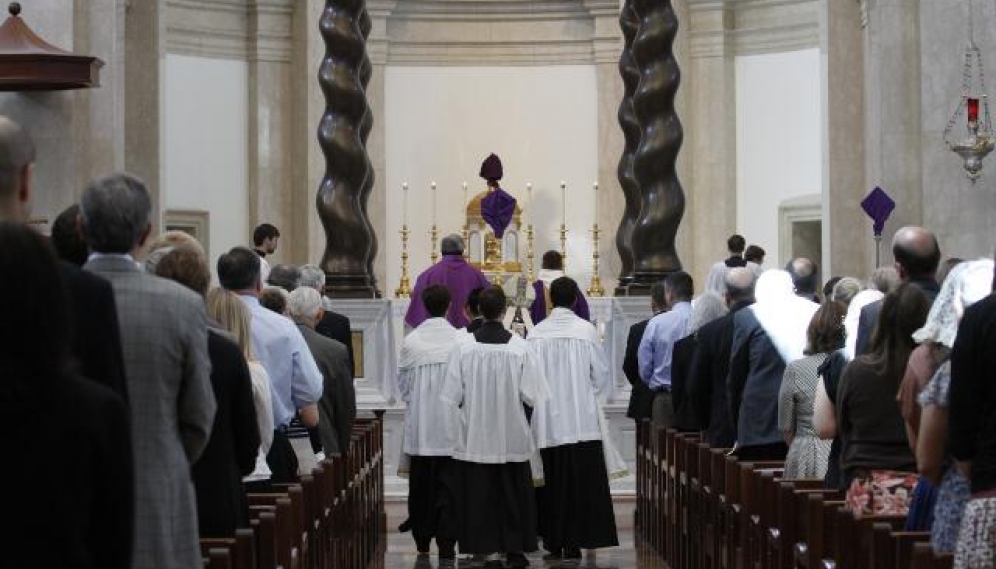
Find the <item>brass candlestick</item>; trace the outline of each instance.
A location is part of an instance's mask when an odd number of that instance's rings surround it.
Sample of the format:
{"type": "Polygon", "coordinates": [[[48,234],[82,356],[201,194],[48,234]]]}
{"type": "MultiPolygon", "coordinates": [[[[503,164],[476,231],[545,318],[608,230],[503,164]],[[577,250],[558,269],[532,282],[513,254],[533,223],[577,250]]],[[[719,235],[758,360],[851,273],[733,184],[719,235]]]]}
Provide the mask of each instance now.
{"type": "Polygon", "coordinates": [[[402,237],[402,248],[401,259],[402,261],[400,282],[398,287],[395,291],[395,298],[409,298],[411,294],[411,287],[410,278],[408,272],[408,261],[409,257],[408,250],[408,238],[410,231],[405,223],[399,232],[402,237]]]}
{"type": "Polygon", "coordinates": [[[530,223],[527,227],[526,233],[527,237],[527,278],[529,283],[533,283],[534,279],[534,233],[532,224],[530,223]]]}
{"type": "Polygon", "coordinates": [[[431,242],[431,260],[433,264],[437,263],[439,258],[439,254],[437,245],[438,241],[438,230],[436,224],[434,223],[431,228],[430,232],[431,242]]]}
{"type": "Polygon", "coordinates": [[[592,229],[593,239],[593,274],[590,285],[587,291],[590,297],[604,297],[605,291],[601,284],[599,274],[599,259],[598,244],[600,231],[596,222],[592,229]]]}
{"type": "Polygon", "coordinates": [[[566,249],[567,231],[566,224],[562,223],[559,232],[560,230],[561,253],[563,261],[563,270],[566,271],[566,261],[567,257],[566,253],[566,249]]]}
{"type": "Polygon", "coordinates": [[[461,233],[464,245],[463,256],[465,260],[469,262],[470,257],[469,244],[469,227],[466,223],[462,228],[461,233]]]}

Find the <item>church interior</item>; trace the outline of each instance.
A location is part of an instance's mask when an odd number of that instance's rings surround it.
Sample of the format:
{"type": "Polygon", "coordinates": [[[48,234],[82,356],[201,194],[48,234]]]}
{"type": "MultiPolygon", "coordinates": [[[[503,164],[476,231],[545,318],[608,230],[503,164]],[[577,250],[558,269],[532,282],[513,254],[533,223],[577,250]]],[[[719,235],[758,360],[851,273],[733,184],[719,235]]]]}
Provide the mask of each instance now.
{"type": "MultiPolygon", "coordinates": [[[[545,251],[561,252],[565,271],[584,293],[614,381],[604,408],[610,434],[630,472],[610,482],[621,546],[587,555],[581,566],[607,568],[816,567],[793,558],[792,545],[817,542],[814,527],[801,525],[778,535],[777,520],[808,520],[813,501],[792,500],[793,488],[778,485],[776,472],[729,462],[700,441],[674,433],[651,438],[650,427],[626,416],[632,388],[622,370],[630,326],[652,315],[650,288],[676,270],[691,274],[698,297],[714,264],[727,258],[727,237],[737,233],[765,251],[761,267],[779,269],[800,256],[816,262],[820,284],[837,275],[865,280],[893,260],[890,239],[903,226],[922,226],[935,233],[943,258],[993,257],[996,167],[989,110],[985,67],[996,67],[996,4],[990,0],[252,0],[35,0],[12,4],[0,31],[0,113],[22,125],[37,146],[31,224],[47,236],[60,212],[79,201],[89,181],[122,170],[143,179],[152,198],[153,232],[184,230],[203,246],[213,272],[219,256],[237,246],[253,247],[253,229],[265,222],[279,228],[279,245],[267,259],[269,266],[315,264],[324,269],[330,306],[350,318],[357,412],[372,425],[358,438],[354,480],[365,480],[344,514],[363,517],[358,530],[339,520],[325,529],[307,501],[325,499],[313,485],[289,500],[316,529],[312,539],[355,534],[334,546],[300,539],[288,567],[424,567],[409,536],[394,529],[406,519],[407,478],[398,475],[405,411],[395,376],[416,278],[439,261],[441,241],[451,233],[463,237],[465,257],[522,308],[525,296],[516,280],[536,281],[545,251]],[[46,51],[86,57],[88,78],[75,85],[41,86],[16,66],[20,55],[46,51]],[[477,170],[491,152],[502,159],[501,188],[518,202],[503,235],[495,236],[481,207],[490,190],[477,170]],[[877,227],[867,203],[876,187],[895,207],[877,227]],[[753,517],[722,509],[727,502],[740,503],[753,517]]],[[[205,548],[205,567],[261,567],[266,565],[217,565],[205,548]]],[[[856,553],[840,566],[871,567],[856,553]]]]}

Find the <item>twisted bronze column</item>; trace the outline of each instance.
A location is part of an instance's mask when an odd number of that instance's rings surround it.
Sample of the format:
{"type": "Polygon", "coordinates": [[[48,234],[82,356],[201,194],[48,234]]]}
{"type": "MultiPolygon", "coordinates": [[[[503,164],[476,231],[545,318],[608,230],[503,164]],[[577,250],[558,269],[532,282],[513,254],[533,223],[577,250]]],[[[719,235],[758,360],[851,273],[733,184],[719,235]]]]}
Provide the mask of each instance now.
{"type": "Polygon", "coordinates": [[[633,0],[633,7],[640,22],[631,53],[640,73],[640,80],[633,99],[634,110],[641,128],[640,142],[634,157],[634,170],[642,198],[642,206],[633,228],[631,243],[634,260],[634,270],[630,293],[647,294],[650,287],[668,274],[682,268],[675,247],[676,233],[684,211],[684,193],[677,176],[676,161],[683,137],[683,130],[674,107],[674,98],[680,82],[680,72],[672,48],[679,24],[670,0],[633,0]]]}
{"type": "Polygon", "coordinates": [[[632,57],[632,45],[638,29],[639,21],[632,5],[632,0],[626,0],[621,10],[619,22],[623,35],[624,43],[618,66],[624,85],[624,94],[618,110],[618,118],[625,140],[624,149],[617,170],[617,176],[624,195],[625,203],[624,211],[616,236],[616,246],[622,262],[616,296],[625,295],[632,280],[633,265],[632,236],[634,225],[641,209],[641,197],[639,187],[633,168],[634,154],[639,144],[641,131],[633,106],[633,96],[640,81],[640,73],[632,57]]]}
{"type": "Polygon", "coordinates": [[[321,265],[328,276],[326,290],[330,296],[346,298],[374,298],[379,296],[372,270],[372,259],[376,249],[375,238],[366,211],[369,188],[372,184],[370,162],[365,149],[364,122],[368,135],[371,119],[363,85],[364,65],[366,58],[365,41],[361,26],[362,16],[365,12],[365,0],[327,0],[320,22],[320,30],[327,50],[319,69],[318,80],[326,101],[326,108],[318,127],[318,138],[326,163],[326,171],[317,194],[317,208],[326,236],[326,247],[321,265]]]}
{"type": "MultiPolygon", "coordinates": [[[[366,164],[366,175],[361,194],[362,203],[367,204],[373,189],[375,180],[375,174],[372,162],[366,150],[367,142],[374,123],[372,111],[366,98],[363,99],[366,110],[360,124],[360,140],[364,150],[364,156],[366,164]]],[[[367,264],[369,275],[375,275],[373,266],[378,248],[377,236],[368,217],[364,216],[364,220],[369,230],[371,245],[368,253],[367,264]]],[[[373,73],[372,63],[365,49],[360,64],[360,83],[365,94],[373,73]]],[[[359,23],[360,31],[365,43],[372,29],[372,20],[364,1],[360,13],[359,23]]]]}

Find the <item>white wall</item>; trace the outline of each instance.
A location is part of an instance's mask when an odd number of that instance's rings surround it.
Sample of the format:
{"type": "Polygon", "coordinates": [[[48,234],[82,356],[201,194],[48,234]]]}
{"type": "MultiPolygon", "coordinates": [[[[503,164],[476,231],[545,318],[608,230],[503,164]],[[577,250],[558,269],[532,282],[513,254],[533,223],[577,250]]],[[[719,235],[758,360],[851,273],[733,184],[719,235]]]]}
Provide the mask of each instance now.
{"type": "MultiPolygon", "coordinates": [[[[562,179],[568,184],[567,206],[568,246],[568,272],[586,288],[591,270],[590,230],[593,222],[593,181],[597,178],[598,156],[596,75],[594,65],[542,67],[387,67],[386,72],[386,147],[387,227],[393,230],[380,237],[381,250],[387,254],[387,282],[381,285],[386,295],[393,295],[400,275],[400,238],[394,229],[402,226],[402,183],[409,183],[410,272],[413,278],[430,264],[429,230],[432,224],[431,181],[437,181],[436,221],[442,235],[460,231],[464,218],[463,181],[469,182],[471,198],[486,187],[478,175],[481,161],[492,151],[501,157],[505,169],[502,186],[517,198],[525,211],[523,223],[529,223],[526,183],[533,183],[532,221],[534,225],[537,270],[543,250],[558,248],[561,201],[559,185],[562,179]]],[[[614,228],[604,228],[603,237],[614,238],[614,228]]],[[[524,234],[521,252],[525,262],[524,234]]]]}
{"type": "Polygon", "coordinates": [[[822,190],[823,124],[820,53],[816,48],[791,52],[736,57],[737,199],[737,226],[748,242],[760,245],[767,251],[766,266],[774,267],[786,252],[779,251],[778,207],[784,200],[810,194],[820,194],[822,190]]]}
{"type": "Polygon", "coordinates": [[[206,210],[210,212],[210,263],[213,269],[218,255],[235,245],[251,245],[247,197],[248,148],[247,125],[247,63],[243,61],[223,60],[170,54],[166,56],[165,129],[165,189],[163,199],[163,210],[174,209],[206,210]]]}

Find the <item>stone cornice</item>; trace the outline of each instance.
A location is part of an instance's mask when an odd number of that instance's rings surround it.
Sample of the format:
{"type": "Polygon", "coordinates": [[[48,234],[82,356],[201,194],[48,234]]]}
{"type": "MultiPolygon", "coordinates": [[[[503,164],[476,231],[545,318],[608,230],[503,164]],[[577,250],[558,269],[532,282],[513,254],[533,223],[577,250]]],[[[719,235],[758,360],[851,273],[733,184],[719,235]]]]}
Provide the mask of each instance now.
{"type": "Polygon", "coordinates": [[[167,0],[167,52],[213,58],[283,62],[290,61],[292,49],[291,36],[291,20],[295,0],[167,0]]]}
{"type": "Polygon", "coordinates": [[[819,47],[819,0],[688,0],[692,23],[691,38],[691,53],[693,57],[710,57],[779,52],[819,47]]]}

